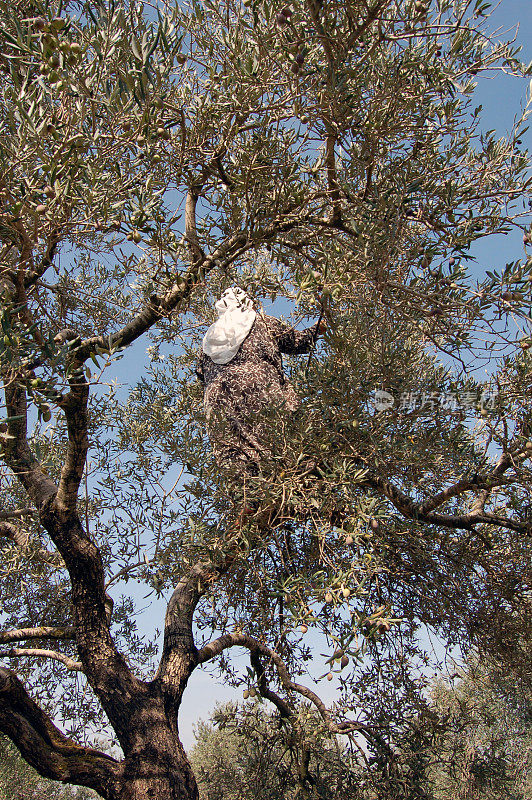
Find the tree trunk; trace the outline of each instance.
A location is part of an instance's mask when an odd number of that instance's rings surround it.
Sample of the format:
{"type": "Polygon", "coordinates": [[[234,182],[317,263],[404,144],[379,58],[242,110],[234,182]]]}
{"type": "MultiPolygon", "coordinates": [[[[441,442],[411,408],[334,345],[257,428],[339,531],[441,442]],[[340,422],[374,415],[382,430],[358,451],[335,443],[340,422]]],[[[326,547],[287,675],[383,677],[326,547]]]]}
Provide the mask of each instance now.
{"type": "Polygon", "coordinates": [[[125,737],[122,720],[117,724],[117,720],[122,717],[121,703],[112,702],[115,730],[120,729],[120,739],[124,752],[120,780],[109,800],[194,800],[198,800],[198,791],[195,778],[180,739],[177,724],[178,701],[175,705],[166,702],[159,680],[143,686],[146,691],[126,704],[130,722],[125,737]]]}
{"type": "Polygon", "coordinates": [[[149,741],[144,741],[138,751],[128,755],[124,760],[122,780],[117,792],[111,800],[199,800],[197,784],[184,750],[179,740],[168,730],[158,730],[149,741]]]}

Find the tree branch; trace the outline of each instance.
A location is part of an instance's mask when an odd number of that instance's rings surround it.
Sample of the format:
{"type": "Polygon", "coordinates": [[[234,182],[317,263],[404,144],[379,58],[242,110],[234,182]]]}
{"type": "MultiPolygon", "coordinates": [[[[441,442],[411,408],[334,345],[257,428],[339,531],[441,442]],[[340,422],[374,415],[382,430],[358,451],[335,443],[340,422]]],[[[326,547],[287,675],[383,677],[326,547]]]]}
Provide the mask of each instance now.
{"type": "Polygon", "coordinates": [[[60,235],[58,231],[53,231],[49,239],[46,251],[39,265],[30,271],[25,278],[25,285],[27,288],[33,285],[46,271],[52,264],[60,241],[60,235]]]}
{"type": "Polygon", "coordinates": [[[0,537],[8,538],[15,542],[18,546],[23,547],[28,543],[29,534],[23,532],[14,525],[6,521],[0,521],[0,537]]]}
{"type": "Polygon", "coordinates": [[[75,628],[71,626],[61,628],[57,627],[47,627],[43,626],[30,628],[14,629],[6,631],[0,631],[0,644],[10,643],[11,642],[45,638],[43,639],[71,640],[75,639],[75,628]]]}
{"type": "MultiPolygon", "coordinates": [[[[104,349],[109,348],[114,349],[126,347],[142,335],[161,319],[171,313],[184,301],[188,299],[200,280],[216,266],[226,267],[247,251],[257,246],[257,242],[249,238],[246,231],[240,231],[227,239],[201,261],[190,267],[185,274],[179,277],[164,295],[152,295],[148,304],[120,330],[110,336],[95,336],[84,340],[74,349],[76,365],[81,366],[90,355],[95,352],[97,347],[104,349]]],[[[310,212],[291,219],[283,217],[273,221],[271,225],[261,231],[261,242],[271,241],[280,233],[284,233],[307,224],[317,227],[338,230],[338,226],[326,218],[316,217],[310,212]]],[[[355,238],[356,234],[345,227],[340,229],[355,238]]]]}
{"type": "Polygon", "coordinates": [[[179,704],[188,680],[197,664],[197,648],[194,641],[193,630],[193,618],[195,609],[206,587],[207,575],[212,572],[212,566],[205,564],[198,564],[191,568],[179,581],[168,604],[166,612],[162,655],[155,680],[161,682],[167,695],[172,697],[174,703],[179,704]]]}
{"type": "MultiPolygon", "coordinates": [[[[449,528],[471,530],[475,530],[475,526],[482,524],[498,526],[528,535],[532,534],[532,525],[528,522],[521,522],[502,516],[484,512],[475,508],[467,514],[446,514],[424,510],[424,503],[417,503],[390,481],[379,476],[373,476],[366,479],[367,484],[388,498],[395,507],[404,517],[449,528]]],[[[476,484],[469,482],[462,485],[460,490],[449,496],[455,496],[467,490],[473,490],[477,488],[476,484]]],[[[427,505],[430,509],[431,501],[426,501],[427,505]]]]}
{"type": "Polygon", "coordinates": [[[77,504],[79,486],[82,479],[89,444],[88,437],[88,423],[87,406],[89,394],[89,388],[82,377],[70,381],[71,390],[62,400],[60,404],[65,413],[68,435],[67,450],[64,463],[62,467],[58,489],[55,501],[55,506],[61,515],[75,512],[77,504]]]}
{"type": "Polygon", "coordinates": [[[189,189],[186,199],[185,210],[185,236],[189,249],[191,262],[193,266],[205,260],[205,254],[199,243],[196,225],[196,206],[198,198],[197,194],[193,189],[189,189]]]}
{"type": "Polygon", "coordinates": [[[3,445],[4,459],[26,490],[31,500],[38,509],[42,508],[56,493],[57,487],[50,477],[43,471],[39,463],[32,453],[27,440],[27,402],[25,388],[18,381],[17,375],[12,374],[7,381],[4,388],[8,417],[13,419],[7,423],[7,433],[9,438],[3,437],[3,445]]]}
{"type": "Polygon", "coordinates": [[[131,701],[145,690],[146,684],[134,676],[126,660],[117,648],[109,629],[108,600],[105,593],[105,575],[100,551],[84,530],[76,514],[66,515],[57,511],[52,501],[42,512],[41,521],[64,559],[71,580],[73,617],[78,653],[85,673],[114,727],[119,738],[129,736],[130,732],[123,711],[127,698],[131,701]],[[117,692],[122,696],[122,707],[116,720],[116,708],[112,701],[117,692]]]}
{"type": "MultiPolygon", "coordinates": [[[[85,673],[110,719],[116,721],[112,699],[117,692],[132,699],[145,688],[145,684],[134,677],[124,657],[118,650],[110,634],[104,571],[101,554],[84,530],[77,515],[75,499],[86,455],[86,396],[88,388],[79,377],[72,377],[70,394],[65,399],[69,440],[66,459],[61,476],[61,493],[34,457],[27,440],[27,410],[25,389],[13,375],[5,387],[6,404],[9,417],[16,417],[6,424],[9,439],[4,439],[4,459],[26,490],[39,513],[39,518],[64,560],[72,584],[72,602],[78,652],[85,673]]],[[[124,739],[131,734],[127,721],[120,717],[115,727],[118,736],[124,739]]],[[[9,535],[15,534],[11,527],[9,535]]]]}
{"type": "Polygon", "coordinates": [[[45,658],[55,660],[63,664],[69,671],[83,671],[82,664],[57,651],[35,648],[17,648],[13,647],[6,650],[0,651],[0,657],[30,657],[45,658]]]}
{"type": "Polygon", "coordinates": [[[367,28],[376,20],[380,13],[386,6],[390,5],[390,0],[377,0],[373,8],[369,10],[367,15],[363,22],[355,29],[348,39],[347,49],[348,53],[353,47],[356,42],[362,35],[367,28]]]}
{"type": "Polygon", "coordinates": [[[257,680],[259,691],[262,697],[269,700],[277,707],[281,716],[288,719],[293,716],[293,711],[287,702],[281,698],[278,694],[269,688],[266,678],[266,674],[261,660],[259,652],[255,650],[250,652],[250,658],[251,664],[257,676],[257,680]]]}
{"type": "Polygon", "coordinates": [[[314,25],[328,61],[330,69],[332,69],[334,62],[334,53],[332,47],[332,43],[325,30],[320,18],[320,12],[323,0],[306,0],[305,4],[307,9],[308,14],[314,25]]]}
{"type": "Polygon", "coordinates": [[[33,515],[36,513],[34,509],[30,508],[22,508],[18,509],[0,511],[0,521],[12,519],[16,519],[24,517],[33,515]]]}
{"type": "Polygon", "coordinates": [[[101,752],[82,747],[62,733],[29,695],[22,683],[11,670],[0,667],[0,730],[10,738],[20,751],[25,760],[39,772],[42,776],[63,782],[68,782],[93,788],[104,797],[109,797],[118,786],[122,766],[113,758],[101,752]]]}
{"type": "Polygon", "coordinates": [[[227,556],[223,564],[215,566],[209,562],[195,564],[179,581],[168,604],[166,613],[162,655],[155,680],[163,685],[166,696],[178,706],[189,678],[198,663],[198,653],[193,634],[193,616],[198,603],[208,587],[228,569],[237,556],[234,554],[227,556]]]}
{"type": "Polygon", "coordinates": [[[370,739],[374,737],[367,726],[357,721],[344,721],[340,723],[334,722],[329,711],[319,696],[310,689],[291,680],[286,666],[280,656],[271,648],[246,634],[238,633],[224,635],[202,647],[198,652],[197,657],[198,664],[202,664],[220,655],[224,650],[234,646],[244,647],[254,653],[268,657],[274,665],[284,688],[288,691],[296,692],[304,697],[314,705],[331,733],[346,734],[358,732],[370,739]]]}
{"type": "Polygon", "coordinates": [[[330,125],[327,125],[326,147],[325,154],[327,180],[329,191],[329,195],[332,206],[332,212],[330,221],[333,226],[342,222],[341,199],[340,187],[338,183],[337,174],[335,150],[337,138],[330,125]]]}

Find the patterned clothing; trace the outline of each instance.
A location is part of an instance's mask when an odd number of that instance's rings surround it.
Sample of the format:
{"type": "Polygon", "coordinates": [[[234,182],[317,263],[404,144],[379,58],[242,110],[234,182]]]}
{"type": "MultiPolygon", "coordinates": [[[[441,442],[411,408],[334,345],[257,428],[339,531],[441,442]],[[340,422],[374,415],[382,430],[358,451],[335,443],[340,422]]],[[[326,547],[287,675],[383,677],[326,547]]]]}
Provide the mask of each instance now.
{"type": "Polygon", "coordinates": [[[317,324],[299,332],[275,318],[258,313],[250,332],[231,361],[226,364],[215,364],[209,356],[201,354],[196,372],[204,384],[204,404],[207,420],[207,428],[217,462],[221,468],[230,468],[253,475],[257,472],[261,457],[271,454],[267,442],[268,422],[260,412],[268,407],[283,408],[290,412],[296,411],[299,402],[293,386],[284,376],[281,353],[299,354],[309,352],[317,334],[317,324]]]}

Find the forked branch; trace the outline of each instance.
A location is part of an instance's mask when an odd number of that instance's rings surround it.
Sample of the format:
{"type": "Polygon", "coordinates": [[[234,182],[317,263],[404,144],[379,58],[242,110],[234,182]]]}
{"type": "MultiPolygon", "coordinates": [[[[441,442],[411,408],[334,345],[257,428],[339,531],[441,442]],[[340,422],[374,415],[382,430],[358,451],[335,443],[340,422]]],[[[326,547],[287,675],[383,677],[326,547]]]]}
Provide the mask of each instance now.
{"type": "Polygon", "coordinates": [[[8,736],[17,746],[25,760],[43,776],[55,780],[91,787],[104,797],[109,797],[116,788],[120,777],[121,765],[114,758],[98,751],[82,747],[64,734],[56,727],[48,716],[30,696],[21,682],[11,670],[0,667],[0,731],[8,736]]]}
{"type": "MultiPolygon", "coordinates": [[[[253,654],[267,657],[275,667],[282,685],[287,691],[297,693],[312,703],[318,711],[329,731],[334,734],[343,734],[360,733],[369,739],[373,738],[371,730],[363,723],[353,720],[336,723],[327,707],[318,695],[310,689],[291,680],[288,670],[280,656],[270,647],[247,634],[239,633],[233,633],[224,635],[212,641],[199,650],[197,658],[199,665],[215,658],[228,648],[238,646],[246,648],[253,654]]],[[[288,714],[290,708],[289,704],[276,695],[275,705],[279,708],[284,708],[288,714]]],[[[264,679],[261,675],[263,673],[262,666],[259,675],[259,689],[262,684],[265,688],[264,679]]]]}

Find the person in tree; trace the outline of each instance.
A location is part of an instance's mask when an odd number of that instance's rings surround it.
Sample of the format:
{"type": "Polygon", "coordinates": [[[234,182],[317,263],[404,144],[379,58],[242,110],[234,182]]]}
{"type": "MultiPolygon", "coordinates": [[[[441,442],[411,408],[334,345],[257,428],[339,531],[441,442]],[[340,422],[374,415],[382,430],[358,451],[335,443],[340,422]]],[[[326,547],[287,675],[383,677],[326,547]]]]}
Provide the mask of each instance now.
{"type": "Polygon", "coordinates": [[[243,289],[233,287],[225,291],[215,305],[219,319],[211,325],[205,335],[196,373],[204,385],[204,404],[207,420],[207,428],[218,466],[246,474],[257,474],[262,459],[270,455],[268,440],[268,421],[262,412],[273,406],[289,413],[297,409],[299,401],[294,388],[284,375],[281,353],[300,354],[308,352],[326,325],[322,321],[300,332],[275,318],[255,311],[252,300],[243,289]]]}

